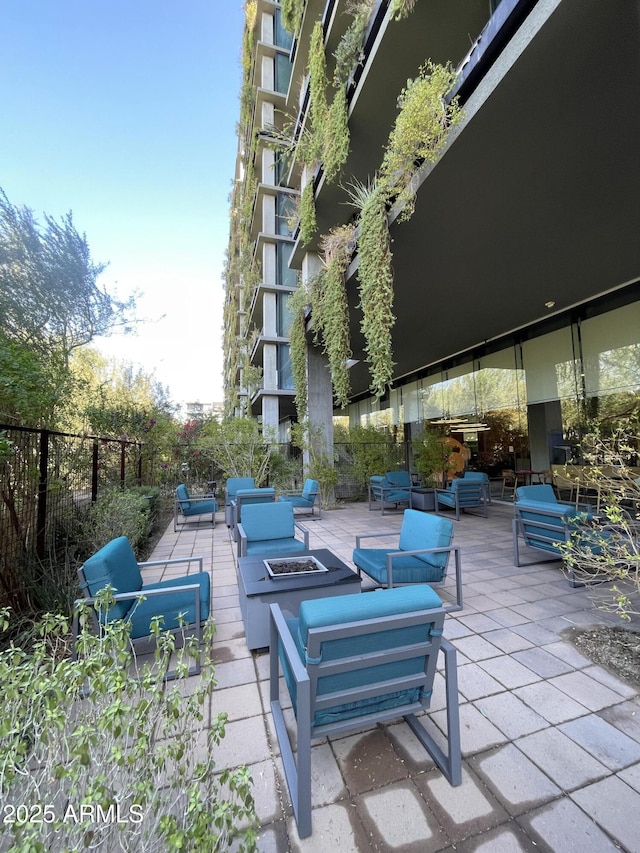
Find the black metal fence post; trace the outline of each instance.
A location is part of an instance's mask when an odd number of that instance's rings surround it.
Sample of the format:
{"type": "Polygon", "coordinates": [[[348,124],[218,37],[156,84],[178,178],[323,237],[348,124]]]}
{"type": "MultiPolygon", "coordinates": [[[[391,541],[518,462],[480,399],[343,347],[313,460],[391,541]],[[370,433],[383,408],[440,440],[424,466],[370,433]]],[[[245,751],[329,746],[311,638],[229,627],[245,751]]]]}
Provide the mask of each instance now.
{"type": "Polygon", "coordinates": [[[44,558],[46,551],[46,531],[47,509],[48,474],[49,452],[49,430],[42,430],[40,436],[38,497],[37,512],[36,553],[40,560],[44,558]]]}

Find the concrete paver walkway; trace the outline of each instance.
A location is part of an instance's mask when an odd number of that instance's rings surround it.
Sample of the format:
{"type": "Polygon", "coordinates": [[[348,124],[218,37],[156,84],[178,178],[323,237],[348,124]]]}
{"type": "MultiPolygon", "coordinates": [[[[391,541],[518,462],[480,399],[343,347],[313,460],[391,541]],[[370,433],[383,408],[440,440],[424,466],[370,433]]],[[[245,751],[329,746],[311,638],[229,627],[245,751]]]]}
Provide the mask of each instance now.
{"type": "MultiPolygon", "coordinates": [[[[211,526],[174,533],[171,526],[156,547],[153,559],[203,554],[212,576],[217,687],[211,699],[211,713],[228,712],[226,735],[215,755],[218,768],[250,765],[260,826],[259,851],[363,851],[458,851],[462,853],[510,853],[536,851],[595,853],[617,850],[640,852],[640,699],[637,691],[585,657],[565,638],[568,629],[604,623],[620,624],[620,620],[595,608],[591,591],[571,588],[557,562],[514,568],[511,533],[512,506],[493,502],[487,519],[467,513],[455,525],[455,544],[462,547],[465,610],[446,617],[445,634],[458,650],[463,779],[461,787],[451,787],[419,746],[405,722],[371,728],[358,734],[318,742],[313,748],[313,835],[300,841],[292,814],[268,703],[268,652],[250,653],[246,647],[238,597],[234,544],[219,512],[213,537],[211,526]]],[[[328,547],[349,564],[357,533],[400,529],[402,513],[369,512],[366,504],[351,504],[307,522],[312,548],[328,547]]],[[[443,679],[439,675],[431,717],[444,730],[443,679]]],[[[442,597],[454,597],[453,577],[442,597]]]]}

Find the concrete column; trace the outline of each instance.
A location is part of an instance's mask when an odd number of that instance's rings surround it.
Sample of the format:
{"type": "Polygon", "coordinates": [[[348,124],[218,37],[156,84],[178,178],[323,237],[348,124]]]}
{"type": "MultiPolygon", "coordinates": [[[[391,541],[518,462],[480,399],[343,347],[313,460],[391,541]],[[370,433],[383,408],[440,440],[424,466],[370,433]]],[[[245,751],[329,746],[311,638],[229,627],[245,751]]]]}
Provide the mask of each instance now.
{"type": "Polygon", "coordinates": [[[269,56],[263,56],[261,62],[261,74],[260,87],[273,93],[275,87],[275,72],[274,59],[269,56]]]}
{"type": "MultiPolygon", "coordinates": [[[[313,449],[328,461],[333,462],[333,393],[327,357],[319,346],[314,346],[312,336],[307,334],[307,382],[308,416],[312,432],[312,441],[318,443],[313,449]]],[[[304,282],[317,273],[321,267],[320,259],[314,253],[307,253],[302,262],[302,274],[304,282]]],[[[303,462],[306,469],[310,463],[309,452],[305,450],[303,454],[303,462]]],[[[333,501],[333,494],[328,498],[333,501]]]]}
{"type": "Polygon", "coordinates": [[[265,285],[275,285],[277,281],[276,264],[276,247],[274,243],[265,243],[263,244],[262,265],[262,280],[265,285]]]}
{"type": "Polygon", "coordinates": [[[277,337],[277,310],[276,293],[265,292],[263,296],[263,335],[270,337],[277,337]]]}
{"type": "Polygon", "coordinates": [[[274,344],[264,344],[263,349],[263,386],[265,391],[277,389],[277,346],[274,344]]]}

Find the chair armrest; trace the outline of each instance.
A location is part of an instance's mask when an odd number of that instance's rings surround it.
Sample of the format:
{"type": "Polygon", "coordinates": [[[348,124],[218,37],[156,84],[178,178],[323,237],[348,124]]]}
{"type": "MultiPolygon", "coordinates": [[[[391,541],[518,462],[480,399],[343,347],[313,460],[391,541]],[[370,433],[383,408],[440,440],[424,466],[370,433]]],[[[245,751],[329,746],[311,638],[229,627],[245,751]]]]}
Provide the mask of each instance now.
{"type": "Polygon", "coordinates": [[[246,556],[247,542],[247,536],[241,523],[237,523],[236,527],[237,539],[237,553],[238,557],[242,557],[246,556]]]}
{"type": "Polygon", "coordinates": [[[361,540],[368,538],[379,537],[398,536],[399,531],[385,531],[387,532],[382,532],[366,534],[360,534],[356,536],[356,548],[359,548],[361,540]]]}
{"type": "Polygon", "coordinates": [[[298,522],[294,522],[294,526],[298,528],[303,533],[305,548],[307,550],[309,550],[309,531],[305,526],[298,522]]]}
{"type": "Polygon", "coordinates": [[[278,678],[278,639],[280,643],[280,647],[288,662],[292,674],[297,685],[309,681],[309,675],[301,660],[297,648],[280,607],[277,603],[270,604],[270,654],[271,676],[271,701],[277,700],[278,678]],[[273,691],[275,687],[276,693],[275,697],[273,691]]]}
{"type": "MultiPolygon", "coordinates": [[[[196,583],[190,584],[182,584],[170,587],[164,587],[157,589],[142,589],[130,592],[118,593],[114,593],[112,597],[114,601],[132,600],[173,593],[177,591],[200,591],[200,584],[196,583]]],[[[82,603],[87,604],[95,604],[97,598],[96,596],[83,599],[79,599],[74,602],[74,607],[82,603]]]]}
{"type": "Polygon", "coordinates": [[[461,551],[459,546],[444,546],[442,547],[424,549],[420,549],[408,551],[401,550],[387,553],[387,561],[388,565],[392,562],[393,558],[411,556],[417,556],[425,554],[446,552],[451,553],[455,553],[461,551]]]}
{"type": "Polygon", "coordinates": [[[168,565],[174,565],[182,563],[189,563],[193,561],[199,562],[200,572],[203,572],[203,556],[191,556],[193,557],[178,558],[174,558],[166,560],[159,560],[140,562],[137,564],[140,569],[146,568],[151,566],[168,565]]]}

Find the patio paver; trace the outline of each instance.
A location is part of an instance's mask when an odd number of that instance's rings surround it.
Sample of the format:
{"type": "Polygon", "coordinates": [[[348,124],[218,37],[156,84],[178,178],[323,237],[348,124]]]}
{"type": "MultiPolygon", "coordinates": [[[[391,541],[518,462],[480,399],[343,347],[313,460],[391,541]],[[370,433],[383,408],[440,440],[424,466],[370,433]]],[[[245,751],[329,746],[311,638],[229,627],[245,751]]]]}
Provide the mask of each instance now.
{"type": "MultiPolygon", "coordinates": [[[[392,850],[453,853],[526,853],[536,850],[564,853],[618,850],[637,853],[640,834],[640,699],[638,691],[583,656],[565,637],[571,627],[612,623],[612,617],[597,610],[587,589],[570,587],[556,562],[514,568],[511,553],[511,508],[494,500],[487,519],[464,513],[455,526],[455,543],[461,547],[466,607],[446,618],[445,634],[458,649],[463,785],[452,789],[401,720],[346,737],[320,741],[313,748],[313,836],[300,841],[293,818],[268,705],[268,653],[247,651],[237,595],[234,547],[220,511],[213,536],[211,526],[174,534],[171,524],[154,552],[153,559],[204,554],[204,567],[212,573],[212,610],[217,624],[213,651],[218,683],[211,700],[211,713],[228,712],[227,734],[215,753],[218,768],[247,763],[253,775],[261,853],[392,850]]],[[[357,533],[400,529],[402,512],[370,513],[365,502],[323,512],[323,519],[307,520],[312,548],[329,547],[349,564],[357,533]]],[[[442,732],[446,729],[441,675],[436,676],[431,719],[442,732]]],[[[455,586],[449,579],[443,597],[454,598],[455,586]]]]}

